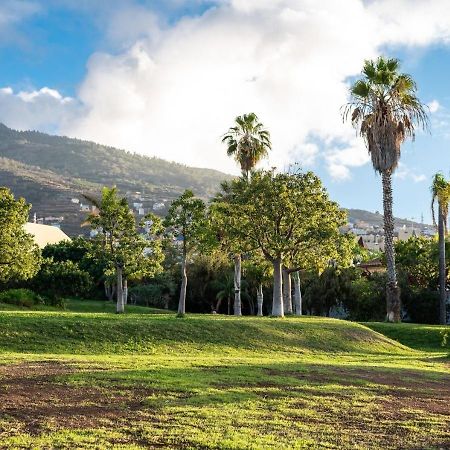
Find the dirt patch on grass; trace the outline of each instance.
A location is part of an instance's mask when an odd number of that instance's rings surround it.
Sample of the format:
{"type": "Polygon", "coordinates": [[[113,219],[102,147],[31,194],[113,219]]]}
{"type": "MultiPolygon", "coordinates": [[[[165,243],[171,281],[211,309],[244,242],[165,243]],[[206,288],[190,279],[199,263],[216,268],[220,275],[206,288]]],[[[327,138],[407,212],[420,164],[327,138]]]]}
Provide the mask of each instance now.
{"type": "MultiPolygon", "coordinates": [[[[76,386],[63,383],[58,377],[72,373],[80,369],[76,367],[53,361],[46,361],[37,363],[23,363],[15,365],[0,366],[0,417],[10,419],[19,426],[21,430],[33,434],[39,434],[45,429],[54,425],[60,427],[93,428],[107,424],[111,421],[130,420],[143,416],[144,411],[144,400],[153,393],[150,389],[120,387],[119,394],[113,389],[108,390],[94,387],[76,386]]],[[[6,434],[8,430],[0,430],[6,434]]]]}

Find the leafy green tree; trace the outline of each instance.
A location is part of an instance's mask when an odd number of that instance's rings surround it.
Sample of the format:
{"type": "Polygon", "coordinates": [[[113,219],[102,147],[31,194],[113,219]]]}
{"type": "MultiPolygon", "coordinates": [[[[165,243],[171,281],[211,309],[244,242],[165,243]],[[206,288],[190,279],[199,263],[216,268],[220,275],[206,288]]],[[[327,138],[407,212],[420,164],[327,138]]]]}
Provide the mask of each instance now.
{"type": "Polygon", "coordinates": [[[440,302],[439,312],[440,323],[445,325],[447,320],[446,308],[447,294],[446,290],[447,280],[446,265],[445,242],[445,238],[447,227],[448,208],[450,200],[450,182],[447,181],[441,173],[435,174],[431,188],[432,196],[432,203],[431,205],[433,222],[436,227],[436,223],[434,207],[436,200],[438,204],[438,228],[439,250],[439,280],[440,302]]]}
{"type": "Polygon", "coordinates": [[[261,251],[265,258],[273,264],[273,293],[272,316],[285,316],[282,298],[282,265],[286,263],[292,248],[309,249],[322,240],[330,243],[329,236],[335,235],[337,228],[345,223],[345,215],[334,202],[330,201],[319,179],[311,172],[282,173],[276,174],[272,171],[259,171],[254,173],[250,181],[240,178],[222,185],[223,193],[216,198],[214,206],[221,213],[227,228],[237,239],[249,242],[261,251]]]}
{"type": "Polygon", "coordinates": [[[5,282],[30,279],[38,272],[41,261],[41,254],[39,248],[34,244],[33,237],[24,230],[24,226],[28,220],[28,216],[31,206],[27,204],[23,198],[16,200],[8,188],[0,187],[0,282],[7,283],[5,282]]]}
{"type": "MultiPolygon", "coordinates": [[[[249,113],[235,118],[235,125],[228,130],[222,140],[227,146],[227,155],[235,158],[241,169],[242,175],[246,180],[250,180],[250,175],[252,171],[261,160],[266,157],[271,149],[270,133],[264,127],[255,113],[249,113]]],[[[242,268],[241,253],[238,248],[234,253],[234,262],[235,266],[234,283],[235,294],[234,305],[234,315],[242,315],[241,300],[241,276],[242,268]]],[[[240,242],[230,242],[239,247],[240,242]]]]}
{"type": "Polygon", "coordinates": [[[414,139],[416,126],[427,127],[427,117],[423,106],[416,95],[416,85],[411,76],[399,72],[399,63],[397,59],[380,57],[375,61],[365,60],[361,78],[350,87],[351,100],[344,110],[344,120],[351,112],[351,122],[363,138],[370,154],[374,168],[382,177],[384,217],[385,249],[387,268],[387,321],[401,322],[401,312],[400,295],[395,264],[395,254],[393,242],[394,224],[392,209],[393,202],[392,195],[392,175],[399,162],[402,143],[408,138],[414,139]]]}
{"type": "Polygon", "coordinates": [[[40,269],[38,273],[33,279],[31,283],[33,289],[47,297],[53,305],[61,305],[64,297],[74,297],[85,298],[90,295],[93,285],[93,280],[89,273],[81,269],[77,263],[69,260],[55,261],[51,258],[44,258],[40,269]]]}
{"type": "Polygon", "coordinates": [[[161,271],[162,254],[160,241],[155,235],[161,228],[160,219],[153,217],[154,222],[149,236],[145,237],[138,233],[134,216],[128,205],[126,197],[120,198],[116,187],[103,187],[101,200],[89,199],[96,206],[96,210],[87,217],[86,223],[99,232],[95,240],[95,254],[106,258],[108,265],[104,275],[115,274],[117,281],[117,313],[124,313],[124,305],[123,277],[133,275],[137,277],[146,275],[151,276],[161,271]]]}
{"type": "Polygon", "coordinates": [[[399,240],[395,244],[396,260],[399,271],[399,273],[403,273],[410,285],[423,289],[429,289],[436,290],[438,285],[439,273],[439,254],[438,243],[433,239],[429,239],[422,236],[413,236],[404,241],[399,240]]]}
{"type": "Polygon", "coordinates": [[[188,256],[201,245],[205,238],[207,225],[206,220],[206,207],[203,201],[195,197],[192,191],[186,190],[181,196],[172,203],[164,222],[164,226],[169,236],[179,244],[181,248],[181,284],[178,311],[179,316],[184,315],[186,310],[187,268],[188,256]]]}

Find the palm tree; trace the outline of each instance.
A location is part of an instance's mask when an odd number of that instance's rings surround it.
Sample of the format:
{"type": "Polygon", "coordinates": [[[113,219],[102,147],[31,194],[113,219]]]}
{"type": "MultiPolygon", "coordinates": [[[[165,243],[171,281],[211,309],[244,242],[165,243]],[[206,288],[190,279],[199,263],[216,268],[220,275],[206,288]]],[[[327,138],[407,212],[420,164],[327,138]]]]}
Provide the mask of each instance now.
{"type": "Polygon", "coordinates": [[[434,227],[436,225],[434,205],[436,200],[438,203],[438,224],[439,246],[439,284],[440,296],[439,319],[441,324],[446,324],[446,267],[445,244],[445,236],[447,228],[448,207],[450,200],[450,183],[446,181],[443,175],[439,173],[435,174],[431,188],[432,196],[432,201],[431,208],[434,227]]]}
{"type": "MultiPolygon", "coordinates": [[[[235,118],[235,126],[231,127],[221,141],[227,144],[227,155],[234,157],[241,167],[242,176],[249,180],[251,172],[254,168],[263,158],[267,157],[268,153],[271,148],[270,134],[259,120],[255,113],[249,113],[235,118]]],[[[234,256],[235,273],[234,280],[235,295],[234,308],[234,315],[241,315],[241,254],[237,252],[234,256]]]]}
{"type": "Polygon", "coordinates": [[[231,127],[223,137],[222,142],[226,143],[228,156],[233,156],[240,166],[243,176],[248,179],[252,170],[263,158],[267,157],[268,153],[271,149],[270,133],[265,129],[255,113],[249,113],[235,118],[235,126],[231,127]]]}
{"type": "Polygon", "coordinates": [[[416,85],[411,76],[399,72],[399,60],[392,58],[379,57],[376,61],[366,60],[362,72],[362,78],[358,79],[350,88],[351,102],[344,107],[343,117],[345,121],[351,112],[351,122],[363,138],[370,154],[375,171],[382,175],[384,217],[385,251],[387,267],[387,320],[397,322],[401,320],[400,292],[398,287],[395,263],[395,255],[393,243],[394,221],[392,211],[392,175],[399,162],[401,150],[401,144],[408,138],[414,139],[416,126],[427,128],[428,120],[423,106],[416,95],[416,85]]]}

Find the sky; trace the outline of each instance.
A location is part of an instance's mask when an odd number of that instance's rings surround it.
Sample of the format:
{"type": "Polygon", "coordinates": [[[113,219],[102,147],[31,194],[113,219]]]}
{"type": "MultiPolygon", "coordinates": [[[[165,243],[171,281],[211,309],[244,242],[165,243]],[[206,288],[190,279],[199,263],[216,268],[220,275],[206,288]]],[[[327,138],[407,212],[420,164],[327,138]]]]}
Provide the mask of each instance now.
{"type": "Polygon", "coordinates": [[[269,159],[262,166],[284,170],[294,163],[319,174],[332,198],[345,207],[382,211],[381,178],[375,173],[363,143],[349,124],[342,121],[341,108],[348,100],[349,85],[360,74],[364,60],[383,55],[400,58],[402,71],[411,74],[417,82],[419,99],[429,107],[430,132],[418,132],[415,141],[404,143],[400,165],[394,177],[394,214],[399,217],[430,222],[430,185],[433,174],[439,171],[450,177],[450,0],[38,0],[0,0],[0,121],[15,129],[31,129],[85,139],[193,166],[213,168],[229,173],[239,173],[236,163],[227,156],[221,138],[239,114],[255,112],[271,134],[273,146],[269,159]]]}

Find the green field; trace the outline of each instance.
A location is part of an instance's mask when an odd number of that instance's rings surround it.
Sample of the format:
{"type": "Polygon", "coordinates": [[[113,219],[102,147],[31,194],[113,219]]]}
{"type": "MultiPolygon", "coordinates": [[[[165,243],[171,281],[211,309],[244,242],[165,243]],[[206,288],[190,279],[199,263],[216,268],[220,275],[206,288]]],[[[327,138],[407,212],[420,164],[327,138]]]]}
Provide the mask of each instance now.
{"type": "Polygon", "coordinates": [[[113,306],[107,303],[70,301],[66,311],[48,310],[14,310],[6,306],[0,308],[0,448],[72,448],[274,449],[431,449],[450,448],[450,327],[382,324],[358,324],[330,319],[309,317],[280,319],[247,317],[237,318],[214,315],[191,315],[179,320],[173,314],[155,310],[143,315],[143,308],[130,308],[133,312],[120,316],[113,314],[113,306]]]}

